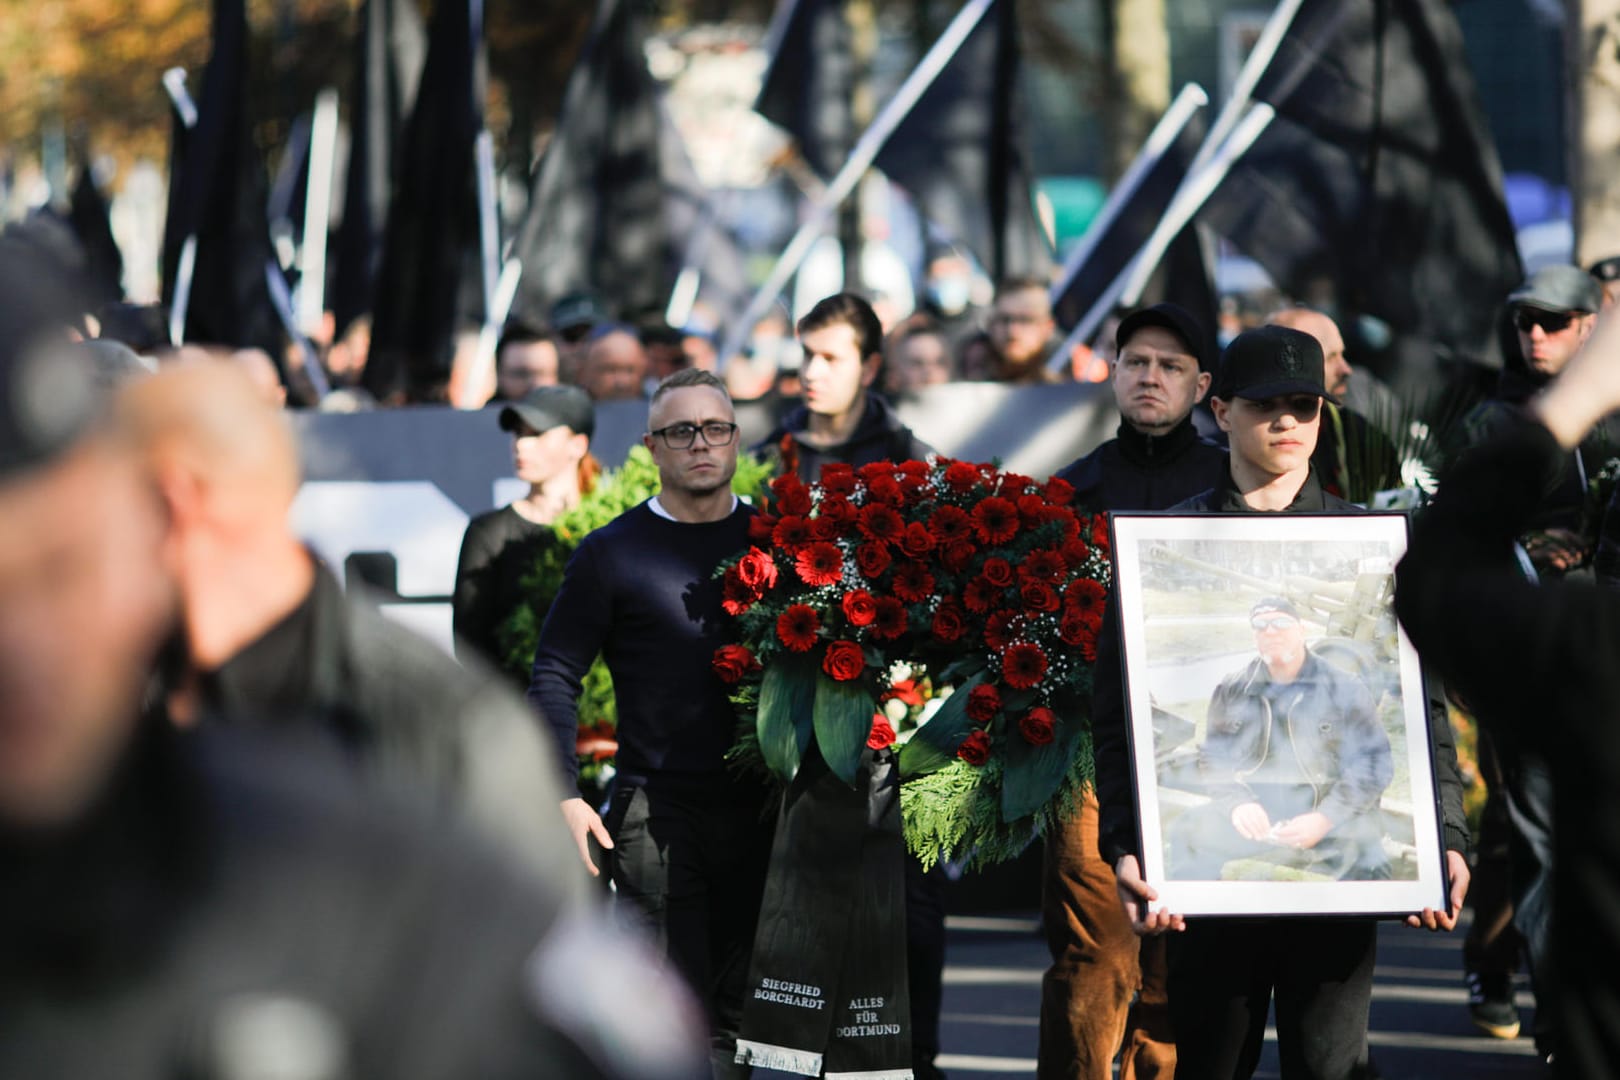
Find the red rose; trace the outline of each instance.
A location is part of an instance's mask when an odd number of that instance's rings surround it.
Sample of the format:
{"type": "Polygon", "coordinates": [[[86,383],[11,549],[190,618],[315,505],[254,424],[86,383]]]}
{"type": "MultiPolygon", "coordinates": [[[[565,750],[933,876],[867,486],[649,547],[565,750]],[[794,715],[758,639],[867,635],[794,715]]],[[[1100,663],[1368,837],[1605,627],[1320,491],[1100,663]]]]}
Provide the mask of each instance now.
{"type": "Polygon", "coordinates": [[[1109,548],[1107,513],[1101,513],[1094,516],[1091,520],[1089,532],[1089,536],[1093,545],[1105,551],[1109,548]]]}
{"type": "Polygon", "coordinates": [[[966,713],[970,719],[982,725],[990,722],[1001,708],[1001,700],[999,692],[994,684],[985,683],[976,686],[969,692],[966,713]]]}
{"type": "Polygon", "coordinates": [[[1087,562],[1090,556],[1090,547],[1083,541],[1077,537],[1065,541],[1061,547],[1059,552],[1068,568],[1072,570],[1077,570],[1087,562]]]}
{"type": "Polygon", "coordinates": [[[956,492],[964,494],[972,490],[980,481],[980,474],[978,468],[971,464],[963,462],[952,462],[946,469],[944,476],[945,485],[956,492]]]}
{"type": "Polygon", "coordinates": [[[779,616],[776,626],[777,636],[786,647],[797,652],[805,652],[813,647],[820,624],[819,617],[814,609],[805,604],[793,604],[779,616]]]}
{"type": "Polygon", "coordinates": [[[869,579],[875,579],[881,576],[891,565],[891,557],[886,545],[880,542],[874,541],[860,544],[855,551],[856,562],[862,574],[869,579]]]}
{"type": "Polygon", "coordinates": [[[965,632],[966,626],[965,614],[961,607],[952,600],[943,601],[934,614],[931,629],[932,637],[943,643],[953,643],[959,640],[965,632]]]}
{"type": "Polygon", "coordinates": [[[991,496],[981,501],[974,509],[971,516],[980,541],[989,544],[1003,544],[1008,542],[1017,534],[1019,523],[1016,506],[1006,499],[996,496],[991,496]]]}
{"type": "Polygon", "coordinates": [[[829,645],[823,659],[822,670],[834,680],[845,682],[856,679],[865,668],[865,657],[859,645],[847,640],[836,640],[829,645]]]}
{"type": "Polygon", "coordinates": [[[1094,579],[1080,578],[1070,583],[1066,588],[1064,594],[1064,607],[1085,615],[1094,615],[1100,621],[1106,601],[1106,588],[1094,579]]]}
{"type": "Polygon", "coordinates": [[[990,741],[988,733],[982,730],[976,730],[970,734],[958,748],[957,756],[964,761],[973,766],[982,766],[988,762],[990,755],[990,741]]]}
{"type": "Polygon", "coordinates": [[[1046,581],[1031,580],[1023,583],[1020,589],[1020,598],[1026,611],[1044,613],[1056,612],[1060,606],[1059,596],[1046,581]]]}
{"type": "Polygon", "coordinates": [[[846,529],[856,520],[859,510],[845,498],[830,495],[824,497],[818,508],[817,517],[833,523],[840,529],[846,529]]]}
{"type": "Polygon", "coordinates": [[[929,466],[924,460],[910,459],[898,463],[895,470],[903,477],[927,479],[929,471],[929,466]]]}
{"type": "Polygon", "coordinates": [[[1012,642],[1023,629],[1023,620],[1018,614],[1008,611],[998,611],[987,619],[984,632],[985,643],[991,650],[999,652],[1012,642]]]}
{"type": "Polygon", "coordinates": [[[861,465],[856,471],[861,481],[870,486],[876,479],[883,478],[892,479],[895,471],[894,462],[884,459],[861,465]]]}
{"type": "Polygon", "coordinates": [[[754,590],[756,596],[765,592],[776,584],[778,572],[775,562],[769,553],[756,547],[751,547],[749,551],[741,557],[736,566],[739,576],[744,583],[754,590]]]}
{"type": "Polygon", "coordinates": [[[776,497],[779,509],[783,515],[805,516],[809,514],[812,508],[812,502],[808,488],[795,476],[790,474],[776,478],[771,483],[772,490],[776,497]]]}
{"type": "Polygon", "coordinates": [[[857,482],[855,471],[851,465],[841,462],[830,462],[822,466],[820,481],[824,493],[844,497],[851,495],[856,490],[857,482]]]}
{"type": "Polygon", "coordinates": [[[934,549],[935,543],[933,535],[925,524],[914,522],[906,527],[898,545],[904,553],[914,558],[922,558],[934,549]]]}
{"type": "Polygon", "coordinates": [[[873,723],[866,745],[871,750],[882,750],[894,744],[896,740],[896,734],[892,726],[882,714],[874,714],[873,723]]]}
{"type": "Polygon", "coordinates": [[[1055,716],[1050,709],[1043,707],[1035,707],[1028,712],[1020,719],[1019,730],[1025,741],[1034,746],[1045,746],[1053,742],[1054,734],[1055,716]]]}
{"type": "Polygon", "coordinates": [[[864,590],[854,590],[844,596],[841,606],[846,618],[853,627],[864,627],[869,625],[875,620],[876,604],[870,593],[864,590]]]}
{"type": "Polygon", "coordinates": [[[811,542],[813,538],[810,531],[808,522],[802,517],[795,515],[781,517],[773,532],[772,540],[776,546],[791,554],[795,552],[801,547],[811,542]]]}
{"type": "Polygon", "coordinates": [[[987,559],[981,571],[983,577],[991,584],[999,588],[1004,588],[1012,586],[1015,580],[1015,573],[1010,563],[1005,559],[997,557],[987,559]]]}
{"type": "Polygon", "coordinates": [[[815,542],[804,547],[798,552],[795,565],[798,575],[808,586],[817,587],[836,583],[842,577],[843,563],[842,553],[836,545],[824,542],[815,542]]]}
{"type": "Polygon", "coordinates": [[[1096,629],[1085,616],[1071,608],[1066,608],[1060,617],[1059,628],[1060,639],[1067,645],[1080,647],[1088,636],[1094,643],[1096,629]]]}
{"type": "Polygon", "coordinates": [[[969,582],[963,597],[965,605],[969,611],[980,614],[985,613],[1002,600],[1002,590],[980,575],[969,582]]]}
{"type": "Polygon", "coordinates": [[[934,591],[935,579],[921,564],[907,561],[903,563],[896,569],[891,585],[896,596],[907,602],[916,603],[926,600],[934,591]]]}
{"type": "Polygon", "coordinates": [[[1038,525],[1044,521],[1047,508],[1045,500],[1038,495],[1030,494],[1018,496],[1016,504],[1019,515],[1025,525],[1032,527],[1038,525]]]}
{"type": "Polygon", "coordinates": [[[749,540],[753,543],[767,543],[771,541],[774,529],[779,519],[768,514],[762,513],[757,513],[750,517],[748,525],[749,540]]]}
{"type": "Polygon", "coordinates": [[[759,598],[758,594],[742,580],[735,565],[725,572],[722,588],[722,607],[727,614],[736,617],[747,611],[759,598]]]}
{"type": "Polygon", "coordinates": [[[897,542],[904,534],[906,527],[904,520],[894,508],[880,504],[870,504],[859,511],[858,526],[860,533],[872,541],[897,542]]]}
{"type": "Polygon", "coordinates": [[[1003,475],[1003,490],[1020,493],[1037,486],[1031,477],[1006,471],[1003,475]]]}
{"type": "Polygon", "coordinates": [[[945,567],[955,573],[961,573],[966,569],[976,555],[976,549],[970,541],[957,541],[946,545],[939,557],[945,567]]]}
{"type": "Polygon", "coordinates": [[[1056,582],[1063,576],[1066,568],[1063,558],[1057,551],[1044,548],[1030,552],[1018,568],[1018,575],[1025,580],[1033,580],[1049,582],[1056,582]]]}
{"type": "Polygon", "coordinates": [[[958,507],[946,505],[938,508],[930,517],[928,526],[937,544],[945,545],[970,539],[973,531],[970,517],[967,512],[958,507]]]}
{"type": "Polygon", "coordinates": [[[1036,645],[1020,643],[1009,646],[1002,654],[1002,675],[1007,684],[1016,689],[1029,689],[1039,684],[1047,670],[1048,662],[1045,653],[1036,645]]]}
{"type": "Polygon", "coordinates": [[[892,506],[900,506],[904,504],[906,498],[905,491],[900,482],[892,475],[883,475],[872,479],[868,484],[868,491],[872,499],[878,502],[892,506]]]}
{"type": "Polygon", "coordinates": [[[746,647],[739,645],[725,645],[717,649],[711,662],[712,669],[721,680],[729,685],[735,685],[750,673],[760,670],[760,665],[754,656],[746,647]]]}
{"type": "Polygon", "coordinates": [[[823,515],[819,515],[809,520],[809,528],[811,535],[816,541],[825,542],[837,539],[840,534],[840,529],[836,522],[823,515]]]}
{"type": "Polygon", "coordinates": [[[880,640],[895,640],[908,630],[909,620],[905,607],[900,601],[890,597],[882,597],[875,601],[876,613],[871,633],[880,640]]]}
{"type": "Polygon", "coordinates": [[[1067,506],[1072,500],[1074,496],[1074,489],[1070,483],[1055,475],[1047,481],[1045,488],[1045,497],[1048,502],[1060,506],[1067,506]]]}

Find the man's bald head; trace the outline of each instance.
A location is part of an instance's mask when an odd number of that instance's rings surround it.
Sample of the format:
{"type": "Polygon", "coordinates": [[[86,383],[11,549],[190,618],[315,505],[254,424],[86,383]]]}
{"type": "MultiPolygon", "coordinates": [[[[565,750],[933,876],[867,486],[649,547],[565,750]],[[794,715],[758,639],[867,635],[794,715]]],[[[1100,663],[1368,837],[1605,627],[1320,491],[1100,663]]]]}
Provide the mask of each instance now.
{"type": "Polygon", "coordinates": [[[149,378],[128,385],[118,398],[115,413],[118,431],[144,460],[172,500],[177,482],[206,500],[217,514],[281,526],[299,485],[300,473],[294,440],[282,414],[265,403],[260,390],[238,365],[222,363],[170,365],[149,378]]]}
{"type": "Polygon", "coordinates": [[[1324,379],[1328,393],[1336,403],[1343,403],[1352,370],[1345,354],[1345,344],[1337,324],[1326,314],[1307,307],[1290,307],[1276,312],[1267,320],[1270,324],[1282,326],[1312,335],[1321,344],[1324,355],[1324,379]]]}

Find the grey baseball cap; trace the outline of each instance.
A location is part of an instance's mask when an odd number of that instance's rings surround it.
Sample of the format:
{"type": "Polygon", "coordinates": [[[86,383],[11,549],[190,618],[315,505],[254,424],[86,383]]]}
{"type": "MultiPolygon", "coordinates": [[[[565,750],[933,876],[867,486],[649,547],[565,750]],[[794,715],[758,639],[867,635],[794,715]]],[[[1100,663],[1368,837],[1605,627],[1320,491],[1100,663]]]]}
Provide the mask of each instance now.
{"type": "Polygon", "coordinates": [[[502,431],[514,431],[524,425],[538,433],[543,433],[555,427],[565,426],[575,432],[591,436],[594,432],[595,409],[592,400],[584,390],[573,385],[542,386],[530,391],[523,398],[504,407],[499,414],[499,423],[502,431]]]}
{"type": "Polygon", "coordinates": [[[1507,297],[1509,307],[1529,307],[1556,313],[1580,312],[1591,313],[1599,311],[1602,305],[1602,291],[1599,282],[1588,272],[1574,265],[1552,265],[1539,268],[1518,288],[1507,297]]]}

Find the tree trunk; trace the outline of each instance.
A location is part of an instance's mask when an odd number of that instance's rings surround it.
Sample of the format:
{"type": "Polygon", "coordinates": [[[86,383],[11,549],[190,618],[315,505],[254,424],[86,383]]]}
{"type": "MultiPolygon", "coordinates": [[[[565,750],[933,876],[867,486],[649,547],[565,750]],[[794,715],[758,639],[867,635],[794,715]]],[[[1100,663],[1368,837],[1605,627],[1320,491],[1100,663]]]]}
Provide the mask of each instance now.
{"type": "Polygon", "coordinates": [[[1616,150],[1620,145],[1620,0],[1567,0],[1566,53],[1570,60],[1563,66],[1569,74],[1570,136],[1568,143],[1574,223],[1576,262],[1583,266],[1620,253],[1620,175],[1614,168],[1616,150]]]}
{"type": "Polygon", "coordinates": [[[1102,75],[1102,112],[1105,153],[1103,166],[1110,184],[1125,171],[1170,102],[1170,59],[1164,0],[1099,0],[1107,50],[1102,75]]]}

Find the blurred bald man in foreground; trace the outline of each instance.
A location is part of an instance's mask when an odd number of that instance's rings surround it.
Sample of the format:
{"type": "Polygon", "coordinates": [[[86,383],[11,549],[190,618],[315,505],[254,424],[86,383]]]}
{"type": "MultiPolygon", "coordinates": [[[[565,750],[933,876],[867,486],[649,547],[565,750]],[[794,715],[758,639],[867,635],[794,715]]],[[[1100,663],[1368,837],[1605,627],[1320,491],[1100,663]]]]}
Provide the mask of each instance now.
{"type": "Polygon", "coordinates": [[[585,896],[585,881],[558,813],[557,769],[526,705],[490,672],[463,667],[425,640],[348,596],[288,528],[288,515],[301,478],[292,432],[238,368],[224,364],[177,365],[125,388],[116,405],[116,419],[152,476],[170,519],[167,544],[177,573],[186,669],[169,692],[169,712],[182,724],[204,717],[256,718],[273,725],[303,724],[331,735],[367,774],[424,790],[438,802],[462,810],[530,868],[571,883],[574,896],[585,896]]]}

